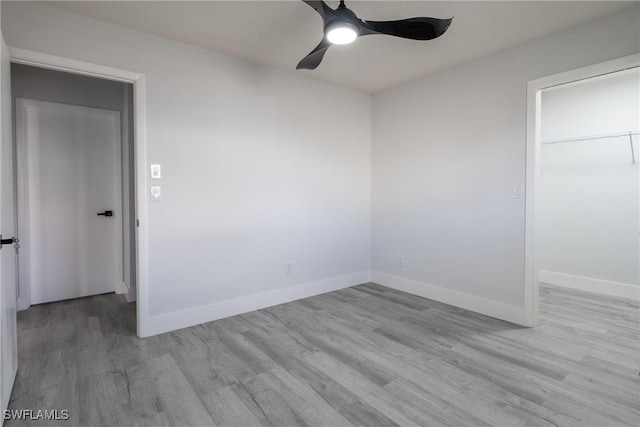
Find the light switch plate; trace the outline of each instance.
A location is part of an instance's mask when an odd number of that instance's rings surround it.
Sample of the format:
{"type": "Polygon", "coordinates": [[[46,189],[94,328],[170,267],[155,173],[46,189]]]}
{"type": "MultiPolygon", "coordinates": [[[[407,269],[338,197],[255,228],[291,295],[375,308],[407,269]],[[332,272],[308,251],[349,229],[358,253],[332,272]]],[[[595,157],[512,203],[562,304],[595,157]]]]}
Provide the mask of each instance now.
{"type": "Polygon", "coordinates": [[[525,192],[524,185],[520,184],[515,184],[513,188],[513,198],[516,199],[524,199],[525,195],[525,192]]]}
{"type": "Polygon", "coordinates": [[[150,166],[150,170],[151,178],[154,179],[160,179],[161,177],[161,165],[159,164],[151,164],[150,166]]]}
{"type": "Polygon", "coordinates": [[[161,194],[161,187],[159,186],[151,186],[150,189],[151,199],[155,201],[156,201],[160,200],[161,194]]]}

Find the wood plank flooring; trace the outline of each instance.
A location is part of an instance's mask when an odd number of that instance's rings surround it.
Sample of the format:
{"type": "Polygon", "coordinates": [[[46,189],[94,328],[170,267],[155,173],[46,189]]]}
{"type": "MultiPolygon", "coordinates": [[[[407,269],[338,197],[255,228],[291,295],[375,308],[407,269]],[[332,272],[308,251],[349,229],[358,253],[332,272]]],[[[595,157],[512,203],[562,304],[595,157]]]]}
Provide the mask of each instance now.
{"type": "MultiPolygon", "coordinates": [[[[134,336],[135,306],[112,294],[33,307],[19,314],[19,370],[9,409],[69,409],[70,420],[58,424],[68,426],[279,426],[638,426],[640,422],[640,371],[639,308],[637,303],[553,287],[542,287],[540,327],[528,329],[377,285],[366,284],[141,340],[134,336]]],[[[6,421],[6,425],[56,425],[49,422],[6,421]]]]}

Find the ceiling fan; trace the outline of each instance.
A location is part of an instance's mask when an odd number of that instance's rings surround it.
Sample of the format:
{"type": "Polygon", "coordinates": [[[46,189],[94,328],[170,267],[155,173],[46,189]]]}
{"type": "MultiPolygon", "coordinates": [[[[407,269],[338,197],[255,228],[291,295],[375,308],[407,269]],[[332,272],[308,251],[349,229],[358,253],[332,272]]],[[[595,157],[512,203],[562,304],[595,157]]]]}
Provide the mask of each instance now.
{"type": "Polygon", "coordinates": [[[438,37],[446,32],[453,19],[441,19],[426,17],[418,17],[392,21],[366,21],[359,18],[353,11],[346,7],[343,0],[341,0],[339,6],[335,9],[330,8],[323,0],[301,0],[312,7],[323,18],[324,37],[317,47],[297,64],[296,69],[308,69],[312,70],[318,67],[327,49],[333,44],[347,44],[353,42],[357,37],[366,35],[383,34],[415,40],[430,40],[438,37]]]}

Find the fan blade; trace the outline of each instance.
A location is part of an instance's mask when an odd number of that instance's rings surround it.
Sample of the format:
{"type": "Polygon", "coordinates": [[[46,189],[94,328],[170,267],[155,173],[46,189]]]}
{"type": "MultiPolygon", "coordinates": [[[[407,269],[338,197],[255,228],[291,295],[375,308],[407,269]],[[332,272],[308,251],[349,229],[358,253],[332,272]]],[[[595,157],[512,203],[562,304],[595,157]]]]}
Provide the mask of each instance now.
{"type": "Polygon", "coordinates": [[[409,39],[420,40],[430,40],[441,36],[449,27],[453,19],[442,19],[423,17],[412,18],[394,21],[365,21],[360,24],[361,30],[360,35],[385,34],[409,39]]]}
{"type": "Polygon", "coordinates": [[[323,58],[326,51],[331,45],[324,37],[319,45],[310,53],[298,63],[296,69],[307,69],[312,70],[318,67],[323,58]]]}
{"type": "Polygon", "coordinates": [[[325,16],[327,12],[333,12],[333,11],[324,1],[320,0],[301,0],[305,3],[310,6],[322,17],[323,21],[325,20],[325,16]]]}

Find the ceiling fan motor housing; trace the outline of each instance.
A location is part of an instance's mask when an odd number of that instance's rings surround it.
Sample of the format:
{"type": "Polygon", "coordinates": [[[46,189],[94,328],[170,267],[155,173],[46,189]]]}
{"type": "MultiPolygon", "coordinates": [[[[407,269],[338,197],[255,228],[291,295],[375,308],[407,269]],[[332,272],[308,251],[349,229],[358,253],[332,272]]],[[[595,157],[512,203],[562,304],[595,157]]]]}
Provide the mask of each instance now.
{"type": "Polygon", "coordinates": [[[350,9],[344,6],[340,6],[335,10],[333,15],[325,15],[325,21],[324,30],[325,34],[329,31],[339,26],[342,27],[348,27],[354,29],[359,35],[359,24],[363,23],[361,19],[350,9]]]}
{"type": "Polygon", "coordinates": [[[420,17],[389,21],[366,21],[361,19],[341,1],[339,6],[335,9],[330,8],[323,0],[302,0],[319,14],[323,21],[324,27],[324,36],[320,43],[304,58],[298,64],[296,69],[315,69],[320,63],[327,49],[333,44],[347,44],[362,36],[378,34],[382,34],[416,40],[430,40],[438,37],[447,31],[452,19],[442,19],[426,17],[420,17]]]}

